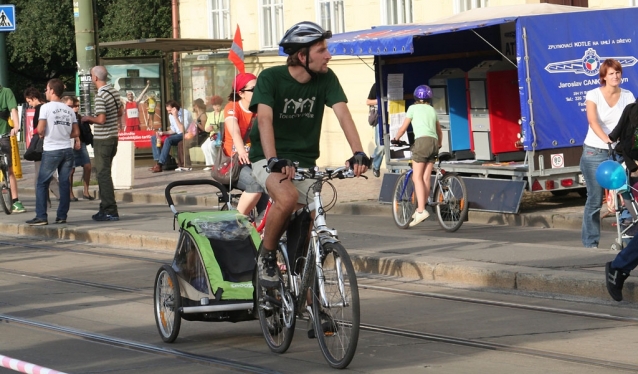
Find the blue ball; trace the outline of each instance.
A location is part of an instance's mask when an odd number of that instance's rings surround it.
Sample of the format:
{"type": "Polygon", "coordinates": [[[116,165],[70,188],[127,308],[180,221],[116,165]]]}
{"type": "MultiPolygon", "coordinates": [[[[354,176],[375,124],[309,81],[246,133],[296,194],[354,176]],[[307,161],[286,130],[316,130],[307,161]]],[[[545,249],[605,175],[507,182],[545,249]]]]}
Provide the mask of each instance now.
{"type": "Polygon", "coordinates": [[[611,189],[613,190],[621,188],[627,182],[627,178],[625,170],[620,163],[610,160],[606,160],[599,165],[596,172],[596,179],[600,186],[606,189],[611,189]]]}

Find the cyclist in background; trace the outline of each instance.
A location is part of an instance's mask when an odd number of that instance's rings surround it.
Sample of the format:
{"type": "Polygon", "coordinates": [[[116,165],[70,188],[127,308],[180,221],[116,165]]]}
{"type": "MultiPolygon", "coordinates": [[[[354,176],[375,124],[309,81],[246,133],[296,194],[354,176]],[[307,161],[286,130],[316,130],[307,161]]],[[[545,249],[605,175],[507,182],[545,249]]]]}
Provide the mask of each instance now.
{"type": "MultiPolygon", "coordinates": [[[[14,136],[20,131],[20,125],[17,108],[17,103],[14,95],[11,89],[0,85],[0,134],[14,136]],[[8,122],[10,118],[14,126],[10,126],[8,122]]],[[[8,171],[12,200],[12,213],[24,213],[26,210],[18,197],[18,187],[17,180],[14,173],[12,163],[12,149],[10,137],[0,138],[0,153],[7,154],[8,171]]]]}
{"type": "Polygon", "coordinates": [[[411,149],[412,153],[412,175],[417,201],[417,208],[409,225],[413,227],[428,218],[429,214],[425,208],[430,191],[430,178],[436,157],[441,146],[442,132],[435,109],[431,106],[432,90],[428,85],[420,85],[415,89],[414,94],[415,103],[408,108],[404,122],[391,142],[397,143],[411,123],[415,137],[415,142],[411,149]]]}
{"type": "Polygon", "coordinates": [[[347,99],[336,75],[327,66],[331,58],[326,41],[333,35],[313,22],[300,22],[289,29],[279,44],[288,56],[287,65],[268,68],[261,73],[255,87],[250,107],[257,115],[258,126],[252,128],[250,135],[252,146],[248,155],[253,165],[253,173],[274,201],[269,213],[259,254],[258,264],[263,287],[277,287],[279,281],[276,270],[275,250],[279,239],[286,228],[290,215],[298,208],[314,198],[307,195],[309,186],[315,181],[292,181],[295,171],[292,161],[298,161],[300,167],[314,167],[319,155],[319,144],[324,105],[333,108],[354,156],[345,163],[353,168],[356,177],[364,173],[370,165],[370,160],[363,150],[358,133],[347,105],[347,99]]]}

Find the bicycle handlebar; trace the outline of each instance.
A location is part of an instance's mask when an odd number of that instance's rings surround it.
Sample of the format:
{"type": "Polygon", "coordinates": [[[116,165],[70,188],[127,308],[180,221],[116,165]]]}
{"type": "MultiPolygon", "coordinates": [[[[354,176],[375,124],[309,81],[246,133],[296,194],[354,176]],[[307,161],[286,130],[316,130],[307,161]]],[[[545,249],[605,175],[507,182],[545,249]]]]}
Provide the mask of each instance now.
{"type": "MultiPolygon", "coordinates": [[[[337,169],[326,168],[322,171],[317,166],[309,168],[296,167],[296,171],[293,180],[301,181],[307,179],[321,180],[336,179],[354,178],[355,176],[354,171],[344,166],[336,168],[337,169]]],[[[367,178],[363,175],[360,176],[367,178]]]]}

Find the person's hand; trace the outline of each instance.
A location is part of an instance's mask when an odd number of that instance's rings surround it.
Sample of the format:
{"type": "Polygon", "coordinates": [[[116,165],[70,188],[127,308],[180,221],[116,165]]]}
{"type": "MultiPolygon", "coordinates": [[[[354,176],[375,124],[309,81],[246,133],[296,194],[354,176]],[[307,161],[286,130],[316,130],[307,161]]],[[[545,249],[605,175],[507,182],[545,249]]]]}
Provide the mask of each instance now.
{"type": "Polygon", "coordinates": [[[19,131],[16,127],[13,127],[10,132],[10,136],[16,136],[19,131]]]}
{"type": "Polygon", "coordinates": [[[90,117],[88,116],[82,116],[81,118],[81,122],[90,122],[90,117]]]}
{"type": "Polygon", "coordinates": [[[371,161],[369,157],[363,152],[355,152],[353,156],[348,160],[346,162],[346,166],[352,169],[354,173],[357,177],[366,172],[371,165],[371,161]]]}
{"type": "Polygon", "coordinates": [[[163,132],[161,131],[159,131],[157,132],[158,136],[162,136],[163,134],[163,132]]]}
{"type": "Polygon", "coordinates": [[[280,179],[287,179],[292,180],[295,174],[295,168],[291,160],[285,159],[279,159],[275,157],[271,157],[268,161],[266,166],[267,172],[272,173],[281,173],[280,179]]]}
{"type": "Polygon", "coordinates": [[[80,138],[75,138],[74,146],[73,149],[76,150],[80,150],[81,148],[81,143],[79,139],[80,138]]]}
{"type": "Polygon", "coordinates": [[[246,152],[245,148],[242,147],[241,149],[237,151],[238,157],[240,164],[250,164],[250,162],[248,152],[246,152]]]}
{"type": "Polygon", "coordinates": [[[178,112],[177,108],[172,108],[170,113],[176,118],[178,117],[178,112]]]}

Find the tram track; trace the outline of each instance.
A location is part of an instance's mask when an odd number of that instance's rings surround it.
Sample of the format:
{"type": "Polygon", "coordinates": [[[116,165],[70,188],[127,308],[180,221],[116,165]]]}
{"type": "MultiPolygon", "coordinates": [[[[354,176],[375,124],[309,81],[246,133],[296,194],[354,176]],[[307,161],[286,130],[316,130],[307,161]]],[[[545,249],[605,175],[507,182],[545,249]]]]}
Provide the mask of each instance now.
{"type": "Polygon", "coordinates": [[[268,368],[246,364],[222,358],[191,353],[178,350],[160,347],[154,345],[122,339],[104,335],[36,321],[12,316],[8,315],[0,314],[0,321],[9,323],[13,323],[41,330],[58,333],[69,336],[114,347],[118,347],[156,355],[171,356],[183,360],[199,364],[204,364],[238,371],[248,373],[269,374],[278,372],[268,368]]]}
{"type": "MultiPolygon", "coordinates": [[[[469,339],[362,323],[360,330],[381,334],[419,340],[464,346],[479,349],[531,356],[609,369],[638,372],[638,365],[573,355],[564,353],[490,342],[474,339],[469,339]]],[[[23,319],[0,314],[0,320],[76,336],[80,338],[151,353],[168,355],[194,362],[225,366],[246,372],[265,373],[275,372],[269,369],[243,364],[211,356],[205,356],[159,347],[153,345],[128,341],[93,333],[23,319]]],[[[509,302],[496,301],[426,292],[403,290],[395,288],[363,284],[361,281],[358,286],[362,290],[366,290],[449,301],[536,312],[636,324],[638,318],[569,309],[556,308],[509,302]]],[[[0,272],[29,277],[121,292],[141,294],[152,297],[152,293],[140,288],[133,288],[120,286],[25,272],[10,269],[0,268],[0,272]]],[[[86,254],[160,263],[167,262],[142,257],[55,248],[59,251],[81,252],[86,254]]],[[[21,243],[9,243],[13,246],[17,245],[35,249],[46,249],[41,245],[25,245],[21,243]]],[[[0,244],[10,244],[1,241],[0,244]]]]}
{"type": "Polygon", "coordinates": [[[489,342],[472,339],[467,339],[436,334],[424,333],[415,331],[392,328],[361,323],[360,330],[415,339],[471,347],[486,350],[505,352],[530,356],[545,358],[578,364],[582,364],[599,367],[607,369],[618,369],[633,372],[638,372],[638,365],[624,363],[573,355],[562,353],[515,346],[489,342]]]}

